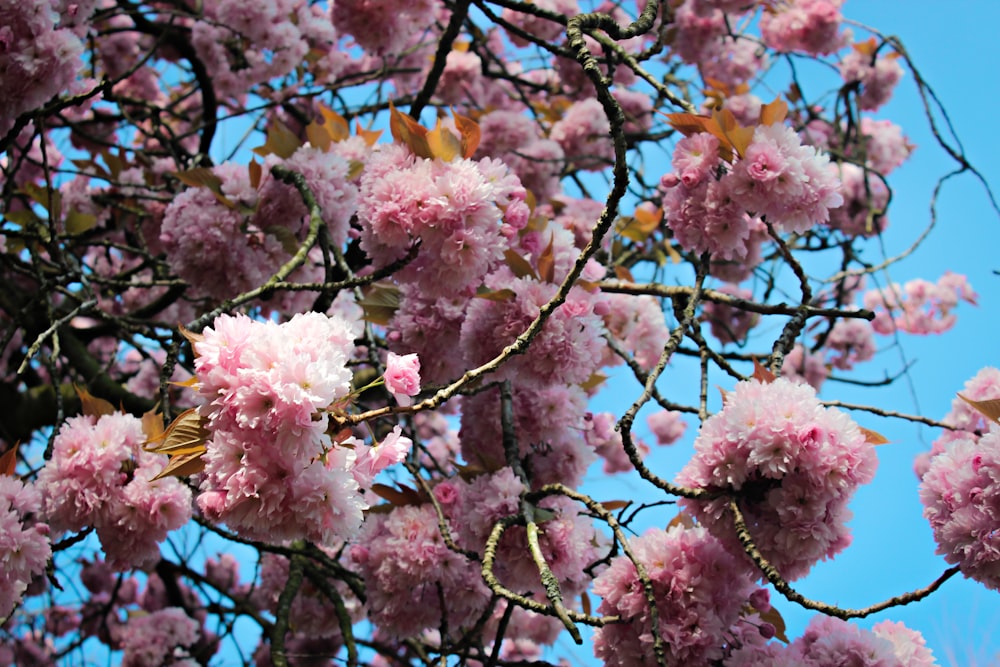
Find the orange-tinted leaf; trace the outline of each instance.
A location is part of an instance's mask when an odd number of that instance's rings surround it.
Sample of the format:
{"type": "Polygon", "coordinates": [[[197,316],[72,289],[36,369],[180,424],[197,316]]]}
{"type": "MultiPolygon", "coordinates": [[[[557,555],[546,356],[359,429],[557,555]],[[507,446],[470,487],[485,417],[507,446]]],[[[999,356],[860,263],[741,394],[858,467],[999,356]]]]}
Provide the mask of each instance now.
{"type": "Polygon", "coordinates": [[[172,476],[177,477],[181,477],[190,476],[201,472],[205,469],[205,464],[201,457],[202,452],[172,456],[161,472],[152,478],[152,481],[172,476]]]}
{"type": "Polygon", "coordinates": [[[106,400],[96,397],[89,393],[86,389],[74,384],[73,387],[81,402],[82,412],[85,416],[99,417],[112,414],[116,412],[114,406],[106,400]]]}
{"type": "Polygon", "coordinates": [[[335,142],[339,142],[349,138],[350,134],[349,124],[343,116],[321,103],[318,108],[323,119],[323,124],[330,138],[335,142]]]}
{"type": "Polygon", "coordinates": [[[426,138],[427,144],[432,156],[440,159],[445,162],[450,162],[462,154],[462,147],[460,139],[449,130],[443,126],[440,117],[434,129],[426,134],[426,138]]]}
{"type": "Polygon", "coordinates": [[[252,151],[262,157],[273,154],[285,159],[289,158],[302,144],[298,137],[283,123],[279,120],[274,120],[268,125],[266,142],[261,146],[256,148],[252,151]]]}
{"type": "Polygon", "coordinates": [[[144,413],[141,419],[142,428],[143,432],[146,437],[147,442],[159,439],[164,434],[163,417],[156,408],[144,413]]]}
{"type": "Polygon", "coordinates": [[[497,302],[510,302],[516,299],[516,294],[511,290],[506,288],[499,290],[490,290],[484,287],[480,287],[477,291],[475,297],[497,302]]]}
{"type": "MultiPolygon", "coordinates": [[[[202,334],[193,332],[187,329],[182,325],[178,324],[178,331],[191,345],[193,349],[197,343],[204,341],[204,335],[202,334]]],[[[197,354],[196,350],[194,354],[197,354]]]]}
{"type": "Polygon", "coordinates": [[[754,369],[752,377],[762,383],[767,384],[773,382],[776,378],[775,374],[773,373],[764,366],[755,358],[753,359],[754,369]]]}
{"type": "Polygon", "coordinates": [[[878,43],[875,37],[873,36],[866,40],[853,44],[853,48],[860,53],[869,57],[874,56],[878,49],[878,43]]]}
{"type": "Polygon", "coordinates": [[[585,590],[581,594],[581,609],[585,615],[590,615],[592,612],[592,606],[588,595],[585,590]]]}
{"type": "Polygon", "coordinates": [[[1000,399],[991,399],[980,401],[974,401],[967,398],[959,393],[958,396],[964,401],[992,422],[1000,424],[1000,399]]]}
{"type": "Polygon", "coordinates": [[[605,510],[612,511],[625,508],[631,505],[633,501],[619,500],[614,500],[610,501],[603,501],[599,503],[605,510]]]}
{"type": "Polygon", "coordinates": [[[594,372],[579,386],[584,390],[589,392],[590,390],[595,389],[604,383],[608,378],[608,376],[598,372],[594,372]]]}
{"type": "Polygon", "coordinates": [[[368,287],[363,298],[358,302],[364,312],[364,319],[374,324],[387,325],[400,306],[400,292],[396,287],[383,283],[377,283],[368,287]]]}
{"type": "Polygon", "coordinates": [[[878,432],[862,427],[858,427],[865,436],[865,440],[870,444],[877,446],[889,443],[890,441],[878,432]]]}
{"type": "Polygon", "coordinates": [[[680,512],[668,523],[667,530],[675,526],[679,525],[689,529],[696,527],[694,521],[690,514],[686,512],[680,512]]]}
{"type": "Polygon", "coordinates": [[[623,281],[635,283],[634,277],[630,270],[626,267],[622,265],[617,265],[614,267],[614,271],[617,278],[623,281]]]}
{"type": "Polygon", "coordinates": [[[775,100],[768,104],[762,106],[760,112],[760,125],[772,125],[777,123],[781,123],[786,119],[788,108],[788,104],[779,98],[775,98],[775,100]]]}
{"type": "Polygon", "coordinates": [[[538,281],[538,276],[531,264],[513,249],[507,249],[504,254],[507,264],[511,269],[517,278],[531,277],[538,281]]]}
{"type": "Polygon", "coordinates": [[[262,166],[253,159],[248,165],[248,169],[250,184],[254,189],[258,189],[261,181],[263,173],[262,166]]]}
{"type": "Polygon", "coordinates": [[[461,153],[464,158],[471,158],[477,149],[480,142],[481,136],[480,126],[470,118],[461,115],[452,111],[456,128],[460,132],[461,153]]]}
{"type": "Polygon", "coordinates": [[[0,475],[9,476],[14,476],[16,466],[17,458],[16,458],[18,446],[15,444],[14,446],[0,457],[0,475]]]}
{"type": "Polygon", "coordinates": [[[728,400],[729,393],[724,389],[720,386],[717,386],[718,391],[719,390],[723,407],[725,407],[728,400]]]}
{"type": "Polygon", "coordinates": [[[790,643],[786,633],[786,625],[782,617],[776,608],[772,606],[767,612],[760,614],[761,620],[771,624],[775,629],[775,637],[786,644],[790,643]]]}
{"type": "Polygon", "coordinates": [[[362,137],[363,139],[369,147],[375,145],[382,134],[382,130],[369,130],[362,128],[360,121],[356,121],[355,132],[356,135],[362,137]]]}
{"type": "Polygon", "coordinates": [[[702,132],[709,131],[706,124],[712,120],[707,116],[688,113],[673,113],[671,114],[664,114],[668,120],[668,124],[673,128],[685,136],[690,136],[702,132]]]}
{"type": "Polygon", "coordinates": [[[217,200],[228,208],[235,208],[235,203],[229,200],[224,194],[222,190],[222,180],[211,169],[203,167],[197,167],[181,172],[174,172],[173,175],[184,184],[193,187],[204,187],[210,190],[215,196],[217,200]]]}
{"type": "Polygon", "coordinates": [[[323,123],[313,122],[305,127],[306,136],[310,144],[314,147],[319,149],[324,152],[328,151],[333,142],[332,138],[323,123]]]}
{"type": "Polygon", "coordinates": [[[206,448],[206,443],[211,434],[203,425],[208,421],[199,414],[197,408],[190,408],[182,413],[160,434],[147,442],[145,449],[152,452],[166,454],[172,457],[196,453],[200,455],[206,448]]]}
{"type": "Polygon", "coordinates": [[[407,146],[417,156],[429,159],[433,157],[427,138],[428,130],[407,114],[397,110],[390,101],[390,130],[394,140],[407,146]]]}

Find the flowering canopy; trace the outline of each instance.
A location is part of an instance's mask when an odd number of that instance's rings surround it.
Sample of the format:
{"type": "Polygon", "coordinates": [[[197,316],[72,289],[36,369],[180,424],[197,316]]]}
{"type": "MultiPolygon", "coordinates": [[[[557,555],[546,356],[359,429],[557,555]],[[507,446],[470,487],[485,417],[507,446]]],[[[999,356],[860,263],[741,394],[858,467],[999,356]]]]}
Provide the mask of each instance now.
{"type": "MultiPolygon", "coordinates": [[[[959,273],[895,284],[884,272],[901,258],[870,259],[889,223],[890,175],[916,148],[892,120],[873,118],[912,66],[898,41],[846,23],[840,0],[682,0],[630,3],[578,0],[288,0],[131,3],[112,0],[0,0],[0,271],[0,393],[11,407],[0,414],[0,664],[52,664],[103,649],[128,666],[215,664],[223,655],[258,665],[550,664],[563,632],[581,644],[583,624],[594,628],[592,654],[608,665],[932,665],[935,659],[918,632],[886,619],[868,631],[848,621],[924,597],[956,572],[999,590],[1000,383],[994,370],[975,377],[941,425],[947,428],[916,464],[925,514],[948,568],[931,586],[858,610],[807,599],[791,584],[849,546],[850,499],[876,475],[874,415],[830,408],[818,392],[863,370],[891,335],[945,333],[977,295],[959,273]],[[794,604],[817,612],[803,635],[790,639],[780,610],[794,604]],[[606,499],[591,483],[619,474],[642,496],[606,499]],[[670,482],[651,443],[693,455],[670,482]],[[798,77],[794,62],[821,61],[824,76],[798,77]],[[710,382],[724,388],[721,405],[708,396],[710,382]]],[[[950,144],[944,146],[964,170],[970,163],[950,144]]]]}

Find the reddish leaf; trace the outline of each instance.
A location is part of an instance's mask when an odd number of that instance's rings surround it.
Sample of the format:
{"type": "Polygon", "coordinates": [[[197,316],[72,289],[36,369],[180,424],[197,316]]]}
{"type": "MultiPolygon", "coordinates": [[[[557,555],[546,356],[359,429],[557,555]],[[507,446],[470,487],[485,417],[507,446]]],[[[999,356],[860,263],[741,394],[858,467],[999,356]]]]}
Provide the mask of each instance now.
{"type": "Polygon", "coordinates": [[[174,456],[171,457],[160,473],[153,477],[151,481],[172,476],[177,477],[184,477],[194,475],[204,471],[205,464],[201,457],[203,452],[192,453],[174,456]]]}
{"type": "Polygon", "coordinates": [[[323,120],[323,124],[324,128],[333,142],[339,142],[349,138],[350,134],[349,122],[342,116],[325,105],[320,103],[319,110],[323,120]]]}
{"type": "Polygon", "coordinates": [[[253,159],[248,166],[249,179],[252,187],[258,190],[263,174],[262,166],[253,159]]]}
{"type": "Polygon", "coordinates": [[[142,416],[141,421],[143,433],[146,437],[147,442],[159,439],[163,436],[164,431],[163,420],[162,416],[156,408],[147,412],[142,416]]]}
{"type": "Polygon", "coordinates": [[[328,151],[333,142],[329,133],[322,123],[313,122],[305,127],[306,136],[310,144],[314,147],[319,149],[324,152],[328,151]]]}
{"type": "Polygon", "coordinates": [[[693,518],[686,512],[681,511],[667,524],[667,530],[675,526],[679,525],[689,529],[695,528],[695,524],[693,518]]]}
{"type": "Polygon", "coordinates": [[[14,446],[0,457],[0,475],[10,476],[14,476],[17,460],[16,456],[18,447],[16,444],[14,446]]]}
{"type": "Polygon", "coordinates": [[[768,384],[774,381],[777,377],[772,372],[758,362],[757,358],[753,358],[754,370],[752,377],[762,383],[768,384]]]}
{"type": "Polygon", "coordinates": [[[363,139],[369,147],[373,146],[381,136],[383,130],[369,130],[362,128],[360,121],[356,121],[355,132],[356,135],[362,137],[363,139]]]}
{"type": "Polygon", "coordinates": [[[197,408],[190,408],[182,413],[161,433],[147,442],[145,449],[151,452],[177,456],[195,453],[202,454],[205,450],[205,444],[212,433],[204,427],[207,420],[199,414],[197,408]]]}
{"type": "Polygon", "coordinates": [[[372,484],[371,490],[377,495],[397,507],[422,504],[423,500],[419,492],[405,485],[398,484],[398,489],[379,483],[372,484]]]}

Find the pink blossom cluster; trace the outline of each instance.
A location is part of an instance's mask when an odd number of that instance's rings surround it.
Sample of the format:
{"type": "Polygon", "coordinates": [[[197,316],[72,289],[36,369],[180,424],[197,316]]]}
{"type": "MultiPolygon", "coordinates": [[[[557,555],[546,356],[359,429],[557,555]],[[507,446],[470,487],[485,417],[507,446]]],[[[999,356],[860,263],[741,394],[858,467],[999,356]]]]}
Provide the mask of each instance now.
{"type": "MultiPolygon", "coordinates": [[[[629,351],[640,367],[647,371],[652,370],[658,361],[669,337],[669,333],[661,306],[657,299],[648,295],[635,296],[620,294],[610,294],[605,298],[609,311],[604,317],[605,326],[625,350],[629,351]]],[[[609,366],[618,364],[621,360],[609,349],[603,364],[609,366]]]]}
{"type": "Polygon", "coordinates": [[[348,552],[351,565],[365,580],[368,618],[388,637],[403,638],[414,636],[429,628],[440,628],[445,622],[449,632],[458,638],[463,630],[471,629],[486,608],[490,594],[482,580],[478,564],[449,549],[441,536],[436,512],[431,504],[396,506],[388,513],[370,514],[348,552]]]}
{"type": "Polygon", "coordinates": [[[826,55],[837,51],[848,43],[848,34],[839,31],[843,18],[839,10],[844,0],[783,0],[772,4],[773,10],[763,11],[760,20],[761,36],[766,46],[780,52],[789,52],[800,51],[812,55],[826,55]]]}
{"type": "MultiPolygon", "coordinates": [[[[604,462],[603,470],[604,474],[612,474],[632,471],[634,468],[625,450],[621,434],[615,427],[617,421],[615,415],[609,412],[596,413],[598,414],[586,413],[585,418],[586,427],[585,434],[587,443],[604,462]]],[[[644,459],[651,449],[640,439],[635,439],[634,444],[640,459],[644,459]]]]}
{"type": "Polygon", "coordinates": [[[384,146],[371,156],[361,177],[358,217],[362,227],[361,245],[378,268],[403,258],[414,244],[419,241],[419,255],[396,274],[397,281],[416,284],[425,296],[448,297],[475,289],[486,274],[502,260],[507,239],[527,224],[529,211],[525,203],[526,191],[502,161],[485,158],[480,160],[458,159],[448,162],[416,157],[402,145],[384,146]]]}
{"type": "MultiPolygon", "coordinates": [[[[739,621],[742,609],[756,589],[749,571],[743,562],[704,528],[676,525],[666,530],[655,530],[630,541],[632,551],[650,579],[658,617],[656,630],[664,642],[668,666],[712,664],[723,657],[730,627],[739,621]]],[[[617,556],[594,581],[593,592],[603,598],[597,613],[619,615],[623,621],[597,628],[594,638],[594,653],[609,667],[651,667],[657,663],[654,657],[651,610],[634,563],[627,556],[617,556]]]]}
{"type": "Polygon", "coordinates": [[[199,663],[187,654],[187,649],[191,647],[198,641],[200,624],[195,620],[189,617],[183,609],[176,607],[168,607],[131,618],[121,632],[120,647],[124,652],[121,663],[122,667],[149,667],[153,665],[168,665],[172,667],[196,667],[199,663]]]}
{"type": "Polygon", "coordinates": [[[553,140],[545,137],[536,121],[517,111],[499,109],[488,113],[480,118],[481,140],[475,156],[479,158],[490,157],[502,160],[519,179],[535,196],[538,201],[546,201],[561,190],[560,180],[565,160],[564,150],[560,144],[553,140]]]}
{"type": "Polygon", "coordinates": [[[160,473],[167,461],[164,456],[145,451],[146,435],[143,431],[141,420],[128,414],[114,413],[99,417],[85,416],[72,417],[63,424],[53,442],[53,455],[39,473],[38,486],[44,499],[44,513],[53,530],[58,533],[95,528],[109,564],[119,570],[148,567],[160,558],[159,546],[169,532],[186,524],[192,516],[191,491],[176,478],[153,479],[160,473]]]}
{"type": "Polygon", "coordinates": [[[822,352],[815,352],[806,348],[802,343],[796,343],[790,352],[785,356],[782,367],[782,376],[794,382],[802,382],[808,384],[818,391],[831,372],[822,352]]]}
{"type": "MultiPolygon", "coordinates": [[[[709,301],[704,305],[704,319],[709,323],[711,334],[724,344],[731,343],[741,344],[745,342],[750,330],[756,325],[759,319],[758,314],[741,307],[724,302],[709,301]]],[[[745,300],[752,300],[753,295],[750,291],[734,285],[723,285],[717,291],[745,300]]]]}
{"type": "Polygon", "coordinates": [[[947,562],[959,565],[964,575],[977,581],[994,590],[1000,590],[1000,535],[997,528],[1000,517],[1000,431],[995,426],[980,438],[958,436],[943,446],[943,451],[932,458],[921,479],[920,498],[925,508],[924,515],[930,523],[938,549],[947,562]]]}
{"type": "Polygon", "coordinates": [[[867,169],[852,163],[845,162],[838,165],[838,171],[841,184],[840,193],[844,200],[844,205],[830,211],[829,226],[851,237],[870,237],[878,235],[888,227],[889,221],[886,212],[890,197],[889,189],[881,178],[867,169]]]}
{"type": "MultiPolygon", "coordinates": [[[[857,487],[872,480],[877,464],[874,448],[859,428],[844,412],[821,406],[812,387],[780,378],[767,384],[756,380],[738,383],[734,391],[727,394],[723,409],[704,422],[695,444],[695,455],[675,479],[680,485],[734,494],[758,550],[790,581],[804,576],[817,561],[833,556],[848,545],[851,537],[845,523],[852,516],[846,505],[857,487]]],[[[681,500],[682,504],[734,554],[742,551],[725,496],[709,501],[681,500]]]]}
{"type": "Polygon", "coordinates": [[[869,631],[832,616],[816,615],[810,621],[804,633],[787,646],[778,642],[763,642],[756,633],[739,632],[740,642],[723,662],[724,667],[756,667],[763,665],[778,667],[829,667],[833,665],[848,665],[860,667],[937,667],[936,662],[922,635],[898,622],[888,620],[877,623],[869,631]]]}
{"type": "MultiPolygon", "coordinates": [[[[505,21],[544,42],[557,42],[559,37],[565,33],[565,27],[559,23],[526,12],[516,11],[510,8],[505,8],[501,16],[505,21]]],[[[579,6],[577,0],[540,0],[534,5],[539,9],[569,16],[579,13],[579,6]]],[[[528,46],[531,42],[515,32],[508,30],[508,36],[512,43],[519,47],[528,46]]]]}
{"type": "MultiPolygon", "coordinates": [[[[207,187],[190,188],[180,193],[165,210],[159,237],[172,270],[191,285],[193,295],[225,299],[263,284],[298,248],[308,229],[308,212],[298,192],[292,186],[271,178],[268,167],[280,161],[270,156],[265,167],[268,171],[256,188],[251,183],[247,168],[229,162],[216,166],[212,172],[221,182],[223,201],[207,187]]],[[[303,175],[320,208],[332,242],[339,246],[347,240],[350,219],[356,207],[357,187],[348,181],[349,162],[334,152],[326,152],[304,145],[282,162],[287,168],[303,175]]]]}
{"type": "Polygon", "coordinates": [[[83,43],[72,31],[55,23],[56,3],[49,0],[26,2],[19,0],[0,0],[0,89],[5,90],[0,102],[0,136],[7,134],[20,114],[39,108],[53,97],[69,89],[83,64],[80,57],[83,50],[83,43]]]}
{"type": "Polygon", "coordinates": [[[437,3],[432,0],[420,0],[402,3],[394,0],[339,0],[331,4],[330,14],[333,24],[339,32],[351,35],[359,47],[374,56],[400,55],[407,47],[413,46],[428,27],[434,23],[437,3]]]}
{"type": "Polygon", "coordinates": [[[373,451],[355,438],[335,443],[328,432],[329,410],[349,393],[352,375],[346,364],[354,351],[355,328],[345,320],[316,313],[298,314],[286,323],[258,322],[244,316],[219,316],[195,344],[199,396],[205,401],[199,410],[211,435],[203,459],[206,467],[200,483],[199,507],[209,519],[225,523],[243,536],[274,542],[304,538],[323,545],[356,533],[363,521],[362,512],[367,506],[360,491],[383,466],[400,459],[399,452],[409,449],[410,440],[396,436],[382,452],[373,451]]]}
{"type": "Polygon", "coordinates": [[[601,103],[595,98],[588,98],[571,104],[560,120],[553,124],[548,138],[559,144],[568,160],[575,168],[593,171],[599,171],[608,167],[614,162],[614,149],[610,136],[610,125],[601,103]]]}
{"type": "Polygon", "coordinates": [[[840,72],[846,84],[856,83],[861,87],[857,98],[859,109],[866,111],[876,111],[889,101],[896,86],[903,74],[903,70],[898,61],[898,54],[894,52],[884,56],[878,56],[867,49],[855,47],[841,59],[840,72]]]}
{"type": "Polygon", "coordinates": [[[386,370],[384,376],[386,388],[400,405],[409,406],[412,402],[412,397],[417,395],[420,391],[420,362],[417,354],[399,355],[389,352],[386,364],[386,370]]]}
{"type": "Polygon", "coordinates": [[[863,297],[864,307],[875,312],[875,318],[871,324],[875,332],[884,335],[889,335],[897,331],[923,335],[943,333],[953,327],[958,317],[953,312],[961,300],[975,305],[978,297],[964,275],[948,271],[935,283],[922,279],[914,279],[902,286],[894,282],[885,288],[869,290],[863,297]]]}
{"type": "Polygon", "coordinates": [[[44,572],[51,554],[48,525],[36,519],[42,506],[42,497],[35,485],[26,485],[15,477],[0,474],[0,619],[8,618],[34,578],[39,576],[44,572]]]}
{"type": "Polygon", "coordinates": [[[684,434],[688,424],[684,421],[680,412],[671,410],[661,410],[652,414],[647,417],[647,425],[654,436],[658,445],[671,445],[678,441],[684,434]]]}
{"type": "MultiPolygon", "coordinates": [[[[518,454],[530,477],[532,486],[536,488],[548,483],[562,483],[572,487],[580,484],[586,471],[596,457],[586,440],[586,394],[577,386],[552,384],[542,387],[513,385],[513,415],[518,444],[518,454]]],[[[462,457],[465,461],[486,470],[498,470],[507,465],[502,436],[499,391],[491,390],[463,399],[459,438],[462,457]]]]}
{"type": "MultiPolygon", "coordinates": [[[[596,371],[606,345],[603,339],[604,327],[601,315],[607,311],[599,294],[591,293],[575,285],[569,292],[564,302],[554,311],[523,355],[513,358],[503,366],[499,376],[515,379],[522,384],[540,386],[551,384],[579,384],[584,382],[596,371]]],[[[513,294],[509,300],[474,299],[468,307],[460,338],[460,348],[468,364],[479,365],[493,358],[525,331],[544,305],[554,296],[558,288],[556,284],[541,282],[530,277],[514,278],[507,272],[501,271],[489,277],[485,285],[494,290],[507,289],[513,294]]]]}
{"type": "Polygon", "coordinates": [[[314,59],[322,60],[327,76],[336,76],[346,62],[342,55],[329,53],[335,50],[337,34],[323,10],[300,0],[267,0],[248,4],[233,0],[217,0],[205,6],[204,16],[195,22],[191,29],[191,42],[212,78],[214,88],[223,97],[242,101],[252,86],[290,74],[312,50],[314,59]]]}
{"type": "Polygon", "coordinates": [[[829,364],[834,368],[845,370],[851,370],[855,364],[873,359],[876,349],[873,333],[872,325],[865,320],[857,318],[850,318],[837,320],[831,329],[826,339],[825,347],[829,352],[829,364]]]}
{"type": "Polygon", "coordinates": [[[675,171],[662,176],[660,186],[664,193],[663,206],[666,222],[682,246],[687,250],[700,253],[708,251],[723,259],[739,261],[747,256],[751,228],[749,211],[786,231],[801,233],[829,219],[830,211],[843,203],[836,174],[826,154],[802,143],[800,137],[785,124],[758,125],[743,156],[728,171],[719,154],[719,139],[706,132],[692,134],[677,143],[672,161],[675,171]]]}

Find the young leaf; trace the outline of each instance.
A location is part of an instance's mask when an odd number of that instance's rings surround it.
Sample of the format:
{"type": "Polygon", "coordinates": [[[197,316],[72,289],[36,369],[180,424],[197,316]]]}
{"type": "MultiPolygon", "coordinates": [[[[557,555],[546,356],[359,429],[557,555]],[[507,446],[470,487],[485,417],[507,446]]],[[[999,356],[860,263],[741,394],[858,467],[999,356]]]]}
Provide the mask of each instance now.
{"type": "Polygon", "coordinates": [[[776,380],[776,376],[755,358],[753,359],[754,369],[752,377],[764,384],[768,384],[776,380]]]}
{"type": "Polygon", "coordinates": [[[114,406],[106,400],[96,397],[89,393],[86,389],[74,384],[73,387],[81,402],[82,411],[85,416],[99,417],[112,414],[116,412],[114,406]]]}
{"type": "Polygon", "coordinates": [[[631,505],[633,501],[621,500],[614,500],[610,501],[603,501],[599,503],[605,510],[612,511],[625,508],[631,505]]]}
{"type": "Polygon", "coordinates": [[[463,116],[452,110],[453,115],[456,128],[460,133],[461,153],[464,158],[471,158],[474,154],[480,142],[481,136],[480,126],[470,118],[463,116]]]}
{"type": "Polygon", "coordinates": [[[154,408],[143,415],[141,419],[142,428],[143,432],[146,437],[147,442],[159,439],[163,435],[164,431],[162,415],[154,408]]]}
{"type": "Polygon", "coordinates": [[[432,159],[433,155],[427,140],[428,130],[420,125],[417,121],[407,114],[397,110],[390,101],[390,130],[394,140],[408,146],[415,155],[428,159],[432,159]]]}
{"type": "Polygon", "coordinates": [[[262,166],[254,159],[248,164],[248,171],[250,183],[255,190],[259,188],[263,173],[262,166]]]}
{"type": "Polygon", "coordinates": [[[440,159],[445,162],[450,162],[460,155],[462,151],[461,140],[441,124],[441,119],[438,119],[435,129],[427,133],[426,140],[428,147],[432,156],[440,159]]]}
{"type": "Polygon", "coordinates": [[[401,484],[397,484],[398,489],[379,483],[372,484],[371,490],[377,495],[395,506],[399,507],[409,505],[417,505],[422,504],[423,500],[419,492],[412,488],[401,484]]]}
{"type": "Polygon", "coordinates": [[[172,456],[164,467],[151,481],[172,476],[177,477],[181,477],[190,476],[201,472],[205,469],[205,464],[201,457],[203,451],[194,453],[172,456]]]}
{"type": "Polygon", "coordinates": [[[16,456],[18,445],[15,445],[1,456],[0,457],[0,475],[9,476],[14,476],[17,461],[16,456]]]}
{"type": "Polygon", "coordinates": [[[621,265],[615,265],[614,270],[615,274],[618,279],[627,282],[634,283],[635,279],[628,267],[621,265]]]}
{"type": "Polygon", "coordinates": [[[172,457],[195,453],[200,454],[205,452],[207,440],[211,437],[211,432],[203,426],[207,420],[199,414],[197,408],[191,408],[181,413],[161,434],[147,442],[145,449],[150,452],[166,454],[172,457]]]}
{"type": "Polygon", "coordinates": [[[875,431],[859,426],[860,431],[864,434],[866,442],[876,446],[886,444],[890,442],[887,438],[875,431]]]}
{"type": "Polygon", "coordinates": [[[323,119],[323,124],[324,128],[333,142],[339,142],[349,138],[350,134],[349,122],[341,115],[321,103],[318,108],[323,119]]]}
{"type": "Polygon", "coordinates": [[[959,397],[986,418],[995,423],[1000,424],[1000,399],[992,399],[980,401],[974,401],[967,398],[959,393],[959,397]]]}
{"type": "Polygon", "coordinates": [[[323,124],[317,122],[313,122],[305,127],[306,136],[310,144],[314,147],[326,153],[332,144],[332,138],[323,124]]]}
{"type": "Polygon", "coordinates": [[[555,271],[554,242],[554,235],[550,237],[550,242],[541,254],[538,260],[538,272],[540,277],[543,282],[551,283],[555,282],[554,269],[555,271]]]}
{"type": "Polygon", "coordinates": [[[691,529],[695,527],[694,521],[690,514],[682,511],[675,516],[667,525],[667,530],[675,526],[680,525],[687,529],[691,529]]]}
{"type": "Polygon", "coordinates": [[[761,107],[759,118],[761,125],[772,125],[777,123],[781,123],[786,119],[788,108],[788,104],[779,98],[775,98],[772,102],[761,107]]]}
{"type": "Polygon", "coordinates": [[[362,128],[360,121],[356,121],[355,132],[356,135],[362,137],[366,144],[370,147],[375,145],[382,134],[382,130],[369,130],[362,128]]]}
{"type": "Polygon", "coordinates": [[[760,614],[761,620],[771,624],[775,629],[775,637],[786,644],[790,643],[786,633],[786,625],[782,617],[776,608],[772,606],[767,612],[760,614]]]}
{"type": "Polygon", "coordinates": [[[370,286],[365,292],[364,298],[359,301],[359,305],[363,308],[365,320],[375,324],[387,325],[398,309],[400,304],[400,294],[398,289],[383,283],[377,283],[370,286]]]}
{"type": "Polygon", "coordinates": [[[537,281],[539,279],[534,269],[526,259],[525,259],[513,249],[509,249],[504,252],[504,256],[509,267],[518,278],[531,277],[537,281]]]}
{"type": "Polygon", "coordinates": [[[302,144],[298,137],[283,123],[279,120],[274,120],[268,125],[266,142],[261,146],[256,148],[252,151],[263,158],[272,153],[284,159],[291,157],[302,144]]]}

